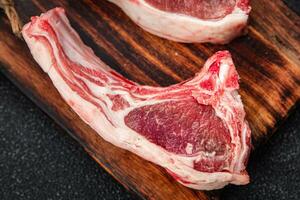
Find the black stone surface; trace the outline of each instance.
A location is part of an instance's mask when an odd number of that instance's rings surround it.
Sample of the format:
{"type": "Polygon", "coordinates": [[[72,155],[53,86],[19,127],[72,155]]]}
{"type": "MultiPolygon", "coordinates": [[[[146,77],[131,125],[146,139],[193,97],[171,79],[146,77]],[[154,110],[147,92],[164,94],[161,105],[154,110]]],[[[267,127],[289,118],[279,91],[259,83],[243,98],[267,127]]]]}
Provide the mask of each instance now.
{"type": "Polygon", "coordinates": [[[295,12],[299,14],[300,12],[300,1],[298,0],[284,0],[285,3],[295,12]]]}
{"type": "MultiPolygon", "coordinates": [[[[81,148],[79,144],[75,141],[60,128],[1,74],[0,75],[0,200],[23,199],[76,199],[131,200],[140,199],[127,191],[108,174],[81,148]]],[[[221,199],[233,200],[238,199],[260,199],[264,200],[273,199],[281,200],[286,199],[300,199],[300,108],[298,107],[295,111],[271,139],[268,143],[251,155],[248,168],[251,178],[251,183],[246,186],[228,186],[223,190],[221,199]]],[[[289,0],[289,4],[294,6],[294,10],[299,10],[299,0],[289,0]]]]}

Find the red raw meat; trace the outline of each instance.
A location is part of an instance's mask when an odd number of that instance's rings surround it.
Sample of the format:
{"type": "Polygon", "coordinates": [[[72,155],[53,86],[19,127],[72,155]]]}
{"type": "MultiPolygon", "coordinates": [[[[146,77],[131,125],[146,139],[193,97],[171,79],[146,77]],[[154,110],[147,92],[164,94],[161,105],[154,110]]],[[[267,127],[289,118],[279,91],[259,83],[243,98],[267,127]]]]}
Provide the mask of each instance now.
{"type": "Polygon", "coordinates": [[[249,5],[250,0],[109,0],[120,7],[133,21],[146,30],[156,35],[172,40],[182,42],[199,42],[222,43],[227,43],[237,36],[241,35],[247,23],[249,13],[251,9],[249,5]]]}
{"type": "Polygon", "coordinates": [[[22,32],[34,58],[42,68],[50,77],[55,86],[65,100],[79,116],[107,141],[117,146],[128,150],[167,169],[170,174],[183,184],[191,188],[209,190],[223,187],[229,183],[238,184],[246,184],[250,181],[245,168],[249,154],[250,140],[250,130],[245,119],[245,114],[242,103],[237,91],[239,87],[238,80],[238,75],[228,51],[220,51],[207,60],[202,70],[193,78],[184,82],[167,87],[156,87],[139,85],[126,79],[114,71],[94,55],[93,51],[85,45],[70,25],[62,8],[55,8],[38,17],[32,17],[31,22],[25,25],[22,32]]]}

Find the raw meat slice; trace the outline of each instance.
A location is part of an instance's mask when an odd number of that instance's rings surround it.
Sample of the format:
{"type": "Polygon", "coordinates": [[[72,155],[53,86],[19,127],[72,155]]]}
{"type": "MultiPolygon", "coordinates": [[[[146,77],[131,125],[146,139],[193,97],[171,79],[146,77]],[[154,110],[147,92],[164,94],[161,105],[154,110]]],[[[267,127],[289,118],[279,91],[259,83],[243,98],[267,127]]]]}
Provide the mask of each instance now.
{"type": "Polygon", "coordinates": [[[161,37],[176,41],[190,43],[204,43],[202,42],[219,43],[224,44],[229,42],[234,38],[242,34],[247,22],[249,13],[251,9],[249,5],[249,0],[109,0],[120,7],[134,22],[144,29],[152,33],[161,37]]]}
{"type": "Polygon", "coordinates": [[[160,10],[168,12],[187,15],[195,17],[201,19],[218,19],[223,18],[227,15],[231,13],[234,9],[236,2],[236,0],[144,0],[145,2],[154,7],[160,10]]]}
{"type": "Polygon", "coordinates": [[[250,181],[245,169],[250,150],[250,130],[245,119],[245,114],[240,97],[237,92],[238,86],[238,75],[228,51],[219,51],[207,61],[201,71],[193,78],[184,82],[167,87],[156,87],[139,85],[126,79],[114,71],[94,55],[93,51],[83,43],[79,36],[72,28],[62,8],[55,8],[38,17],[32,17],[30,22],[23,27],[22,34],[30,49],[33,56],[40,66],[50,77],[54,85],[71,108],[104,139],[117,146],[128,150],[165,168],[177,181],[189,187],[196,189],[208,190],[221,188],[229,183],[238,184],[246,184],[250,181]]]}

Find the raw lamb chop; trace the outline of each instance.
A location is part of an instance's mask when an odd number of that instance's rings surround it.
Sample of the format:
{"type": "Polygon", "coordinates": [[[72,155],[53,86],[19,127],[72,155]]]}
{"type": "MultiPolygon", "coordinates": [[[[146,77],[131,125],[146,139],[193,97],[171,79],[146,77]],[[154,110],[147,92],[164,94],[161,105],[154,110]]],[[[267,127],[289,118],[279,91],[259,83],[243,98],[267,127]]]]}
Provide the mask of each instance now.
{"type": "Polygon", "coordinates": [[[201,71],[193,78],[184,82],[167,87],[156,87],[139,85],[128,80],[113,70],[94,55],[93,51],[83,43],[79,36],[72,28],[62,8],[55,8],[38,17],[32,17],[31,22],[23,27],[22,34],[30,49],[33,56],[40,66],[50,77],[54,85],[71,108],[105,140],[119,147],[130,151],[145,159],[162,166],[179,182],[194,189],[208,190],[221,188],[229,183],[238,184],[246,184],[250,181],[245,168],[249,154],[250,138],[250,130],[245,119],[245,114],[240,97],[237,92],[238,86],[238,75],[228,51],[219,51],[207,61],[201,71]]]}
{"type": "Polygon", "coordinates": [[[109,0],[120,7],[131,19],[141,27],[155,35],[172,40],[182,42],[201,42],[220,43],[222,44],[230,42],[234,38],[242,34],[247,22],[249,13],[251,9],[249,5],[249,0],[109,0]]]}

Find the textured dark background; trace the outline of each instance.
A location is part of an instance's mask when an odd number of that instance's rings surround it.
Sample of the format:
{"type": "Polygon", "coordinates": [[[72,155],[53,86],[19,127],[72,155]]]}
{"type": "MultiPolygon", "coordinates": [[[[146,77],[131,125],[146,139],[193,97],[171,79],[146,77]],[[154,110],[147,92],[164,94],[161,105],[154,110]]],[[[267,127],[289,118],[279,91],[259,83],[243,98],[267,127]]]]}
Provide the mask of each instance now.
{"type": "MultiPolygon", "coordinates": [[[[99,166],[95,161],[90,158],[83,148],[60,128],[0,73],[0,199],[68,199],[90,199],[133,200],[139,198],[127,191],[99,166]]],[[[298,107],[266,145],[260,148],[251,155],[248,169],[252,182],[246,186],[227,186],[222,193],[222,199],[300,199],[300,108],[298,107]]],[[[292,6],[294,10],[300,12],[300,0],[287,0],[288,4],[292,6]]]]}

